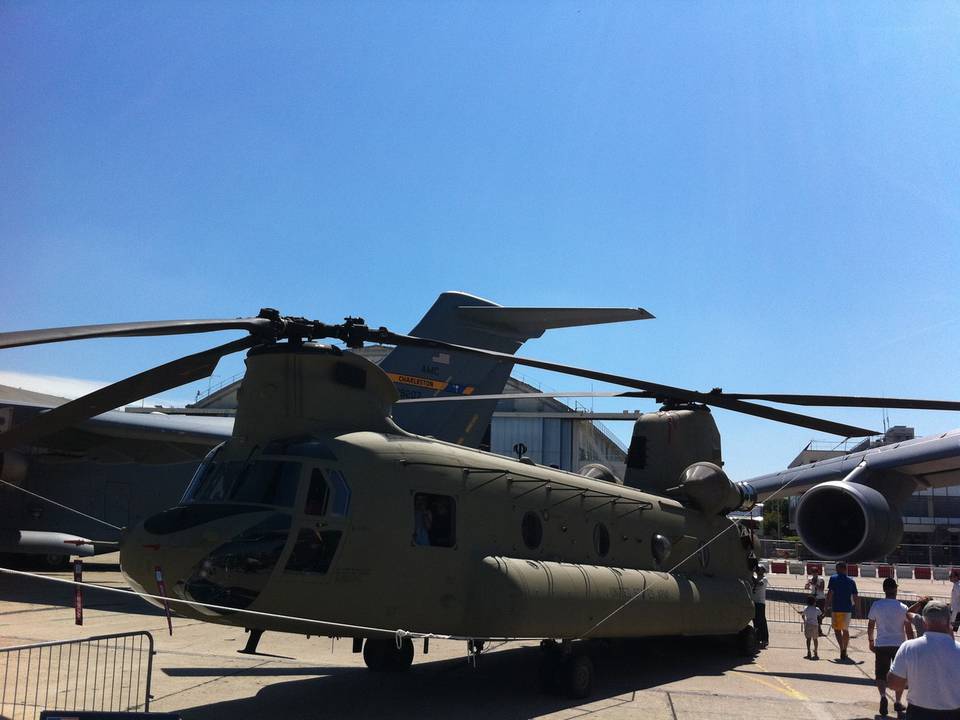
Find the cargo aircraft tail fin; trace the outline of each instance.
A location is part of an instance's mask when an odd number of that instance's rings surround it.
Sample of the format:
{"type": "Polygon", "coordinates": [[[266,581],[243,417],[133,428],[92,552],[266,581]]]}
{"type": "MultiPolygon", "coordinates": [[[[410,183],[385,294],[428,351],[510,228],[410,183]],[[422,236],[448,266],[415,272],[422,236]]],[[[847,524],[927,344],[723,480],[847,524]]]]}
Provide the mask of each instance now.
{"type": "MultiPolygon", "coordinates": [[[[550,308],[504,307],[490,301],[463,292],[443,292],[410,334],[414,336],[440,340],[451,343],[514,354],[527,339],[540,337],[548,329],[653,318],[646,310],[627,308],[550,308]]],[[[380,362],[380,366],[394,382],[402,399],[456,395],[477,395],[501,393],[510,375],[512,363],[455,352],[441,352],[409,347],[397,347],[380,362]]],[[[489,444],[488,430],[497,401],[395,404],[393,414],[398,425],[408,431],[471,447],[489,444]]]]}

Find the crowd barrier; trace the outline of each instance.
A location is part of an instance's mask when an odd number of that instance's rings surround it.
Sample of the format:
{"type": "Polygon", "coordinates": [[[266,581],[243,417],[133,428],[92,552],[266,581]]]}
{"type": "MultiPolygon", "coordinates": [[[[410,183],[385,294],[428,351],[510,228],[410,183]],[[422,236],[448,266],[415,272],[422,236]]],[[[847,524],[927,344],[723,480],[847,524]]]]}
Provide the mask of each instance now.
{"type": "Polygon", "coordinates": [[[152,634],[141,631],[69,640],[0,648],[0,717],[4,720],[34,720],[45,710],[62,710],[66,719],[73,711],[126,712],[149,711],[152,666],[154,650],[152,634]]]}
{"type": "MultiPolygon", "coordinates": [[[[796,622],[798,626],[802,624],[802,619],[799,613],[806,605],[807,591],[796,588],[787,588],[769,587],[766,594],[766,617],[768,622],[796,622]]],[[[879,593],[859,593],[860,605],[859,612],[855,613],[850,622],[851,628],[855,628],[865,630],[868,622],[867,615],[873,602],[885,596],[879,593]]],[[[897,599],[909,606],[916,602],[921,596],[909,593],[898,593],[897,599]]],[[[825,632],[829,632],[830,622],[830,611],[824,617],[822,626],[825,632]]],[[[949,597],[936,597],[932,598],[949,604],[949,597]]]]}
{"type": "MultiPolygon", "coordinates": [[[[851,577],[870,577],[927,580],[947,580],[953,571],[960,573],[960,568],[923,566],[915,565],[893,565],[870,563],[861,564],[849,563],[847,567],[847,575],[851,577]]],[[[760,561],[769,574],[810,575],[816,572],[820,575],[829,577],[836,572],[836,565],[832,562],[808,562],[774,559],[760,561]]]]}

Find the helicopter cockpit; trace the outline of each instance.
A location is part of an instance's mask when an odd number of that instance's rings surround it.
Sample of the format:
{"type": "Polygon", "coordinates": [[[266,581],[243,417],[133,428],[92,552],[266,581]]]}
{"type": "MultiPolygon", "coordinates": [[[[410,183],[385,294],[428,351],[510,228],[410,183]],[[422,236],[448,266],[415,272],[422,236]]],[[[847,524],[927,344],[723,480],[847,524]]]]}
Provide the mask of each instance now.
{"type": "MultiPolygon", "coordinates": [[[[237,459],[224,455],[224,443],[211,450],[198,468],[178,506],[147,519],[142,526],[128,534],[126,547],[152,550],[141,569],[127,555],[124,570],[128,575],[147,574],[154,565],[167,567],[174,594],[186,599],[237,609],[248,607],[261,593],[274,572],[317,575],[327,574],[340,543],[350,505],[351,490],[341,471],[328,467],[335,458],[326,446],[312,438],[272,442],[237,459]],[[182,551],[168,554],[165,547],[185,545],[198,550],[189,561],[182,551]]],[[[222,615],[224,611],[198,610],[203,615],[222,615]]]]}

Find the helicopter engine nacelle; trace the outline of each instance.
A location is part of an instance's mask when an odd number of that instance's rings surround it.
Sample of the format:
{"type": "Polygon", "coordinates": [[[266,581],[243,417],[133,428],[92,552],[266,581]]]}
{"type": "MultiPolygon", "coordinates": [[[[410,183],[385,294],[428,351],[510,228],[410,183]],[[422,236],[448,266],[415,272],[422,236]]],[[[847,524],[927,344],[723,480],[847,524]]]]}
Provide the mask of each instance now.
{"type": "Polygon", "coordinates": [[[704,406],[693,406],[688,409],[664,410],[654,413],[644,413],[635,423],[627,458],[624,484],[653,494],[664,495],[675,489],[685,469],[698,462],[708,462],[722,468],[720,435],[709,409],[704,406]]]}
{"type": "Polygon", "coordinates": [[[620,485],[623,485],[623,480],[616,475],[611,468],[600,463],[588,463],[579,470],[579,474],[589,478],[600,480],[620,485]]]}
{"type": "Polygon", "coordinates": [[[719,466],[708,462],[698,462],[687,467],[681,475],[679,487],[673,489],[686,499],[689,503],[705,514],[721,514],[740,509],[749,510],[756,504],[756,493],[749,485],[733,483],[719,466]]]}
{"type": "Polygon", "coordinates": [[[877,558],[889,553],[899,544],[903,531],[902,515],[879,490],[855,482],[841,481],[830,481],[819,484],[807,491],[800,499],[796,511],[796,527],[803,542],[815,556],[827,559],[843,559],[854,561],[877,558]]]}

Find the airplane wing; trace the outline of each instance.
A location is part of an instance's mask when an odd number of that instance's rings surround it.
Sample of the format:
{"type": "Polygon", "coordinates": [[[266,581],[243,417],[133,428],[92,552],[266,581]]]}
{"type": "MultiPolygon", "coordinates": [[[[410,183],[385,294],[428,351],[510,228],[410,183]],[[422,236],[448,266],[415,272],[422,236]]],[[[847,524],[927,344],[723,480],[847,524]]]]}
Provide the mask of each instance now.
{"type": "Polygon", "coordinates": [[[892,472],[913,478],[916,490],[960,484],[960,429],[939,434],[870,449],[791,468],[745,480],[744,483],[755,489],[761,501],[774,495],[780,497],[800,494],[823,482],[850,479],[867,486],[871,486],[871,477],[892,472]],[[860,467],[855,477],[849,476],[860,467]]]}
{"type": "MultiPolygon", "coordinates": [[[[72,428],[59,431],[43,439],[42,446],[48,454],[60,455],[65,461],[73,458],[104,462],[174,463],[202,459],[211,447],[230,438],[235,420],[231,417],[207,417],[110,411],[84,421],[72,428]]],[[[59,404],[55,399],[34,398],[28,401],[11,399],[9,393],[0,392],[0,431],[24,422],[34,415],[59,404]]]]}
{"type": "Polygon", "coordinates": [[[903,513],[909,498],[917,490],[960,484],[960,430],[954,430],[935,436],[929,436],[848,454],[746,480],[743,484],[753,489],[760,500],[803,493],[792,514],[794,525],[803,543],[813,556],[828,559],[869,560],[887,556],[901,541],[904,529],[903,513]]]}

